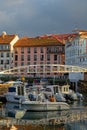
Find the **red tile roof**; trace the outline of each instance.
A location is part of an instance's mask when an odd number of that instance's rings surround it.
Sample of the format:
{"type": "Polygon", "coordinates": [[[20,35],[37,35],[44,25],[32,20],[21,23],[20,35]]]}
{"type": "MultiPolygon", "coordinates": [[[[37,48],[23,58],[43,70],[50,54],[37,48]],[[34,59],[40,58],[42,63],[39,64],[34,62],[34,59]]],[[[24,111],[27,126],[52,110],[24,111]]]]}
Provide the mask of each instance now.
{"type": "Polygon", "coordinates": [[[13,35],[9,35],[5,34],[7,35],[1,35],[0,38],[0,44],[8,44],[14,39],[16,35],[15,34],[13,35]]]}
{"type": "Polygon", "coordinates": [[[70,34],[53,34],[47,35],[39,36],[32,38],[24,37],[18,40],[14,45],[14,47],[19,47],[34,46],[51,46],[58,45],[62,45],[66,44],[66,42],[70,40],[70,41],[74,39],[74,38],[78,36],[78,33],[74,33],[70,34]]]}
{"type": "Polygon", "coordinates": [[[14,47],[19,47],[32,46],[49,46],[58,45],[62,45],[60,41],[59,41],[55,38],[51,36],[49,37],[38,37],[32,38],[24,37],[18,40],[14,45],[14,47]]]}
{"type": "Polygon", "coordinates": [[[52,36],[61,42],[65,44],[67,40],[68,41],[70,39],[72,39],[76,37],[77,36],[76,32],[75,34],[53,34],[52,36]]]}
{"type": "Polygon", "coordinates": [[[71,38],[72,39],[76,37],[77,36],[79,35],[77,33],[74,33],[70,34],[56,34],[46,35],[40,36],[45,38],[49,37],[52,37],[58,40],[60,43],[65,44],[66,42],[67,41],[71,38]]]}

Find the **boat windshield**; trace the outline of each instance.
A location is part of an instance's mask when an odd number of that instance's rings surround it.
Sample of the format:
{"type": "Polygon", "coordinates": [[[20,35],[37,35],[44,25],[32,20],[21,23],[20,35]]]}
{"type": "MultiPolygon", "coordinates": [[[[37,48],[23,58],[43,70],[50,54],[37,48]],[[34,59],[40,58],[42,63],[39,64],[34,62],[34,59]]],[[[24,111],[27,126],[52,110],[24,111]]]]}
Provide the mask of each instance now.
{"type": "Polygon", "coordinates": [[[8,92],[16,92],[16,88],[14,87],[9,87],[8,90],[8,92]]]}
{"type": "Polygon", "coordinates": [[[59,93],[59,89],[58,86],[54,86],[53,90],[54,88],[54,94],[59,93]]]}

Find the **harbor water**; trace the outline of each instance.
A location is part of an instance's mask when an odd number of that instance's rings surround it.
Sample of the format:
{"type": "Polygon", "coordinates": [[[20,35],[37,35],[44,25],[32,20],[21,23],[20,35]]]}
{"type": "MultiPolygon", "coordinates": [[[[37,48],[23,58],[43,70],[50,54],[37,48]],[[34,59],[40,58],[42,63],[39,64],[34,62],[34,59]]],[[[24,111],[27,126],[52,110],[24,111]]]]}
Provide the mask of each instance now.
{"type": "Polygon", "coordinates": [[[0,114],[0,130],[33,130],[87,130],[87,106],[85,101],[85,103],[82,101],[76,102],[76,101],[71,104],[70,105],[70,109],[65,111],[56,111],[38,112],[32,112],[28,111],[25,109],[23,108],[22,110],[22,106],[18,104],[10,103],[8,103],[1,105],[0,114]]]}

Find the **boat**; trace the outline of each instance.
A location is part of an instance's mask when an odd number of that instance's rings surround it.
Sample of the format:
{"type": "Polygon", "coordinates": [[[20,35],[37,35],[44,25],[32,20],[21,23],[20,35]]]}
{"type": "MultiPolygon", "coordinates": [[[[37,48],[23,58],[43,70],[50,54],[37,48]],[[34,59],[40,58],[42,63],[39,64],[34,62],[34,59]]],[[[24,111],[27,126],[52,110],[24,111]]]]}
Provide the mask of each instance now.
{"type": "Polygon", "coordinates": [[[65,100],[76,101],[80,101],[84,99],[83,95],[81,93],[77,92],[75,92],[75,91],[70,89],[69,91],[70,92],[66,94],[63,96],[67,99],[65,100]]]}
{"type": "MultiPolygon", "coordinates": [[[[40,84],[41,86],[42,84],[42,88],[40,87],[38,88],[43,89],[45,95],[48,100],[49,96],[50,96],[54,95],[56,99],[57,102],[61,102],[74,101],[82,100],[83,99],[83,95],[81,93],[77,92],[74,91],[70,89],[70,85],[69,84],[65,84],[61,86],[59,85],[50,85],[47,83],[47,79],[43,79],[45,78],[41,79],[40,84]]],[[[35,87],[35,84],[34,85],[35,87]]]]}
{"type": "Polygon", "coordinates": [[[63,119],[64,115],[66,117],[68,115],[69,111],[48,111],[42,112],[44,111],[39,112],[33,111],[34,112],[30,111],[27,111],[24,106],[19,104],[13,103],[11,103],[7,102],[4,107],[3,109],[4,109],[6,117],[12,117],[18,119],[34,120],[49,119],[62,117],[63,119]]]}
{"type": "Polygon", "coordinates": [[[68,110],[70,108],[68,104],[64,102],[56,102],[44,101],[46,102],[38,101],[32,101],[28,102],[30,101],[24,101],[26,102],[22,102],[22,104],[27,110],[32,111],[57,111],[68,110]]]}
{"type": "Polygon", "coordinates": [[[78,100],[83,100],[84,98],[82,93],[76,92],[76,93],[78,100]]]}
{"type": "Polygon", "coordinates": [[[8,92],[3,95],[6,97],[7,102],[21,103],[21,101],[28,100],[27,90],[26,85],[24,88],[24,84],[22,84],[18,83],[20,84],[15,84],[11,86],[8,87],[8,92]]]}
{"type": "Polygon", "coordinates": [[[61,93],[60,86],[58,85],[47,85],[44,91],[45,96],[48,98],[50,98],[48,97],[54,95],[56,99],[57,102],[65,102],[66,100],[63,96],[62,91],[61,93]]]}
{"type": "Polygon", "coordinates": [[[8,92],[4,94],[6,98],[7,102],[18,103],[23,105],[27,110],[32,111],[50,111],[61,110],[65,110],[69,109],[69,105],[67,103],[63,102],[52,102],[48,99],[46,99],[44,94],[43,91],[38,91],[37,86],[36,88],[32,88],[32,89],[23,84],[18,84],[20,85],[16,85],[8,87],[8,92]],[[31,100],[30,95],[32,95],[34,100],[31,100]],[[34,89],[33,91],[29,91],[33,89],[34,89]]]}
{"type": "Polygon", "coordinates": [[[73,91],[75,90],[70,89],[70,85],[68,84],[60,86],[59,87],[60,91],[63,96],[66,100],[67,102],[67,100],[74,101],[82,100],[83,99],[83,95],[81,93],[77,92],[73,91]]]}

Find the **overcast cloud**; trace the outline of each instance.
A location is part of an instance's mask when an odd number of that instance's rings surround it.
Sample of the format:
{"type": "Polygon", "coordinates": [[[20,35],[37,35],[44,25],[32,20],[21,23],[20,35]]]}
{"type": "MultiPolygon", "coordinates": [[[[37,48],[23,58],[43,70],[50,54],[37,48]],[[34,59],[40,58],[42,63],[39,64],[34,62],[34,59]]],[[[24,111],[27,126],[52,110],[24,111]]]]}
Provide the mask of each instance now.
{"type": "Polygon", "coordinates": [[[71,33],[74,28],[87,30],[87,0],[2,0],[2,2],[0,4],[0,33],[2,33],[2,31],[6,31],[9,34],[17,34],[20,36],[30,36],[28,37],[42,35],[46,34],[50,34],[67,33],[71,33]]]}

